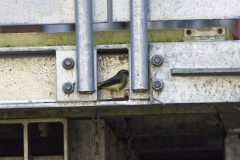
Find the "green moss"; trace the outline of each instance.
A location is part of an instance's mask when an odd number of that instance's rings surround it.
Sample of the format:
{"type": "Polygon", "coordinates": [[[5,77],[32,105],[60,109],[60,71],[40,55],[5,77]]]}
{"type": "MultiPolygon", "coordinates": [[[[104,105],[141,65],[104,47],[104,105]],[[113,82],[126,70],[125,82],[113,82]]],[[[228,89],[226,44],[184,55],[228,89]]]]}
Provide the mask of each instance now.
{"type": "MultiPolygon", "coordinates": [[[[11,47],[30,46],[56,46],[75,45],[75,32],[71,32],[51,33],[45,33],[41,32],[43,33],[18,33],[4,34],[0,34],[0,47],[8,47],[13,46],[11,47]]],[[[94,32],[94,44],[100,45],[101,44],[129,44],[130,42],[130,31],[126,30],[121,30],[117,31],[110,31],[94,32]]],[[[183,29],[160,29],[158,30],[149,30],[148,33],[148,41],[151,42],[182,42],[184,33],[183,34],[183,29]]],[[[226,34],[227,40],[233,40],[233,37],[231,33],[229,28],[226,28],[226,34]]],[[[204,29],[199,29],[201,30],[205,30],[210,28],[202,28],[204,29]]]]}

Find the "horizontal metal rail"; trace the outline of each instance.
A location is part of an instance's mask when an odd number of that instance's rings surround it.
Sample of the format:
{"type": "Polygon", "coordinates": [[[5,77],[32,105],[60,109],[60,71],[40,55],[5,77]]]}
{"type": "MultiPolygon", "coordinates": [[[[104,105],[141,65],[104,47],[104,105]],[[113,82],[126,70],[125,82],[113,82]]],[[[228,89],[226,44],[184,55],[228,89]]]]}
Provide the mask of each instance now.
{"type": "Polygon", "coordinates": [[[172,68],[171,71],[171,75],[174,76],[229,76],[240,75],[240,68],[172,68]]]}

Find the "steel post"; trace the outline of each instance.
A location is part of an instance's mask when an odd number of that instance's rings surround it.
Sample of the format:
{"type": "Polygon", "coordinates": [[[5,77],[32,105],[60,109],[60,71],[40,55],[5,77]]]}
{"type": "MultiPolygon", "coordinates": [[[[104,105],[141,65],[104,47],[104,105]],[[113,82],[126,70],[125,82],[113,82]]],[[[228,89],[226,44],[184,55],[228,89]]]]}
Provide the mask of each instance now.
{"type": "Polygon", "coordinates": [[[131,77],[131,89],[134,91],[145,91],[149,89],[148,74],[148,20],[148,1],[144,0],[131,0],[130,3],[130,14],[131,20],[130,24],[131,28],[131,77]]]}
{"type": "Polygon", "coordinates": [[[94,82],[94,62],[93,41],[93,28],[92,7],[92,0],[77,0],[75,1],[76,11],[75,15],[76,19],[76,59],[77,81],[77,91],[82,93],[87,92],[93,92],[95,91],[94,82]]]}

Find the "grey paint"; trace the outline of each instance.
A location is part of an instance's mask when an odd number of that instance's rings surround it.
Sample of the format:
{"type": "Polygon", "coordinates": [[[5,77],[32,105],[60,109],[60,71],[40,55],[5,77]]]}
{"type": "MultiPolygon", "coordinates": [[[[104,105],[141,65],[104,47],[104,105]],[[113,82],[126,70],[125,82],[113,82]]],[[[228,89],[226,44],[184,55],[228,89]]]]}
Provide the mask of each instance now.
{"type": "MultiPolygon", "coordinates": [[[[238,0],[231,0],[227,1],[223,0],[194,0],[194,4],[192,0],[148,0],[149,12],[148,21],[171,20],[177,20],[210,19],[238,19],[240,16],[239,10],[240,4],[238,0]]],[[[130,20],[130,0],[113,0],[112,6],[113,10],[112,12],[113,16],[112,20],[115,22],[128,21],[130,20]]]]}
{"type": "Polygon", "coordinates": [[[131,20],[130,24],[131,28],[131,52],[130,56],[131,61],[130,65],[131,67],[131,90],[136,91],[146,91],[149,89],[148,76],[148,32],[147,15],[148,17],[147,11],[148,13],[147,6],[147,1],[145,0],[131,0],[130,3],[131,9],[130,14],[131,12],[131,20]]]}
{"type": "MultiPolygon", "coordinates": [[[[56,81],[57,87],[56,85],[57,91],[57,96],[56,98],[57,102],[80,102],[82,101],[87,102],[96,101],[97,99],[97,94],[96,92],[92,94],[85,94],[77,92],[77,74],[76,65],[74,65],[72,69],[65,69],[62,65],[63,60],[66,58],[72,58],[75,62],[76,60],[76,51],[74,50],[65,50],[63,51],[60,50],[56,51],[56,77],[57,75],[56,81]],[[62,89],[62,85],[66,82],[72,82],[70,83],[74,84],[74,90],[72,93],[68,94],[64,93],[62,89]]],[[[94,81],[95,89],[96,87],[96,82],[94,81]]]]}
{"type": "Polygon", "coordinates": [[[150,71],[151,75],[150,78],[155,79],[159,79],[163,80],[164,84],[164,88],[160,91],[156,91],[151,88],[151,103],[200,103],[223,102],[239,102],[240,100],[239,96],[240,92],[240,84],[239,86],[240,77],[235,75],[231,76],[184,76],[171,76],[171,68],[190,68],[194,69],[203,68],[212,68],[219,69],[223,68],[231,70],[233,68],[239,68],[240,66],[239,62],[240,58],[240,41],[221,41],[217,42],[199,42],[159,43],[155,43],[150,45],[150,54],[149,59],[156,54],[163,56],[164,62],[160,67],[156,67],[150,64],[150,71]]]}
{"type": "Polygon", "coordinates": [[[93,94],[96,90],[95,79],[94,56],[93,45],[93,26],[92,19],[93,21],[92,14],[92,1],[90,0],[75,0],[76,12],[75,11],[76,19],[76,66],[77,84],[76,82],[77,87],[77,91],[81,93],[89,93],[93,94]]]}
{"type": "MultiPolygon", "coordinates": [[[[42,24],[64,24],[75,23],[75,17],[74,0],[33,0],[35,1],[29,0],[1,0],[0,21],[0,25],[19,25],[42,24]]],[[[107,5],[107,0],[93,0],[93,22],[108,22],[107,5]]]]}

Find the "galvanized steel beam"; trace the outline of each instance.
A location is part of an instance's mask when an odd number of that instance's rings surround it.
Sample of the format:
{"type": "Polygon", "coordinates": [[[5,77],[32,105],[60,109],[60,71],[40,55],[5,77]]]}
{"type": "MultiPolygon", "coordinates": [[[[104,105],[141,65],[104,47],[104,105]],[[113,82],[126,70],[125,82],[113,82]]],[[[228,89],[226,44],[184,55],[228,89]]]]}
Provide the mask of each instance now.
{"type": "Polygon", "coordinates": [[[130,58],[131,64],[130,62],[131,71],[130,76],[131,74],[131,90],[136,91],[147,91],[149,87],[148,78],[148,25],[147,20],[148,12],[147,1],[145,0],[131,0],[130,2],[131,16],[131,23],[130,21],[131,29],[131,51],[130,58]]]}
{"type": "Polygon", "coordinates": [[[163,57],[163,62],[161,66],[150,65],[150,79],[152,79],[151,96],[151,103],[196,103],[239,102],[240,87],[239,83],[240,77],[237,72],[240,67],[239,60],[239,52],[240,50],[239,41],[219,41],[217,42],[189,42],[167,43],[154,43],[150,44],[150,53],[149,60],[152,60],[153,56],[158,55],[163,57]],[[163,82],[163,86],[160,88],[160,82],[163,82]],[[198,69],[205,69],[203,71],[198,69]],[[219,71],[218,75],[215,74],[219,71]]]}
{"type": "MultiPolygon", "coordinates": [[[[149,15],[148,19],[149,21],[172,20],[182,20],[205,19],[239,19],[240,15],[239,11],[240,5],[239,0],[231,0],[227,1],[223,0],[210,0],[212,1],[206,0],[148,0],[149,11],[149,15]]],[[[130,21],[130,0],[113,0],[112,5],[113,10],[112,12],[113,16],[112,20],[115,22],[130,21]]]]}
{"type": "Polygon", "coordinates": [[[76,12],[75,14],[76,18],[76,60],[77,82],[77,91],[81,93],[87,93],[85,92],[91,93],[95,91],[96,89],[96,85],[94,85],[95,81],[94,57],[93,46],[93,38],[92,7],[92,1],[90,0],[75,0],[76,12]]]}
{"type": "MultiPolygon", "coordinates": [[[[75,9],[74,0],[33,0],[35,1],[29,0],[1,0],[0,21],[0,25],[4,26],[5,25],[24,25],[45,24],[66,24],[75,23],[75,9]]],[[[108,22],[107,5],[107,0],[92,0],[93,4],[93,22],[108,22]]]]}

